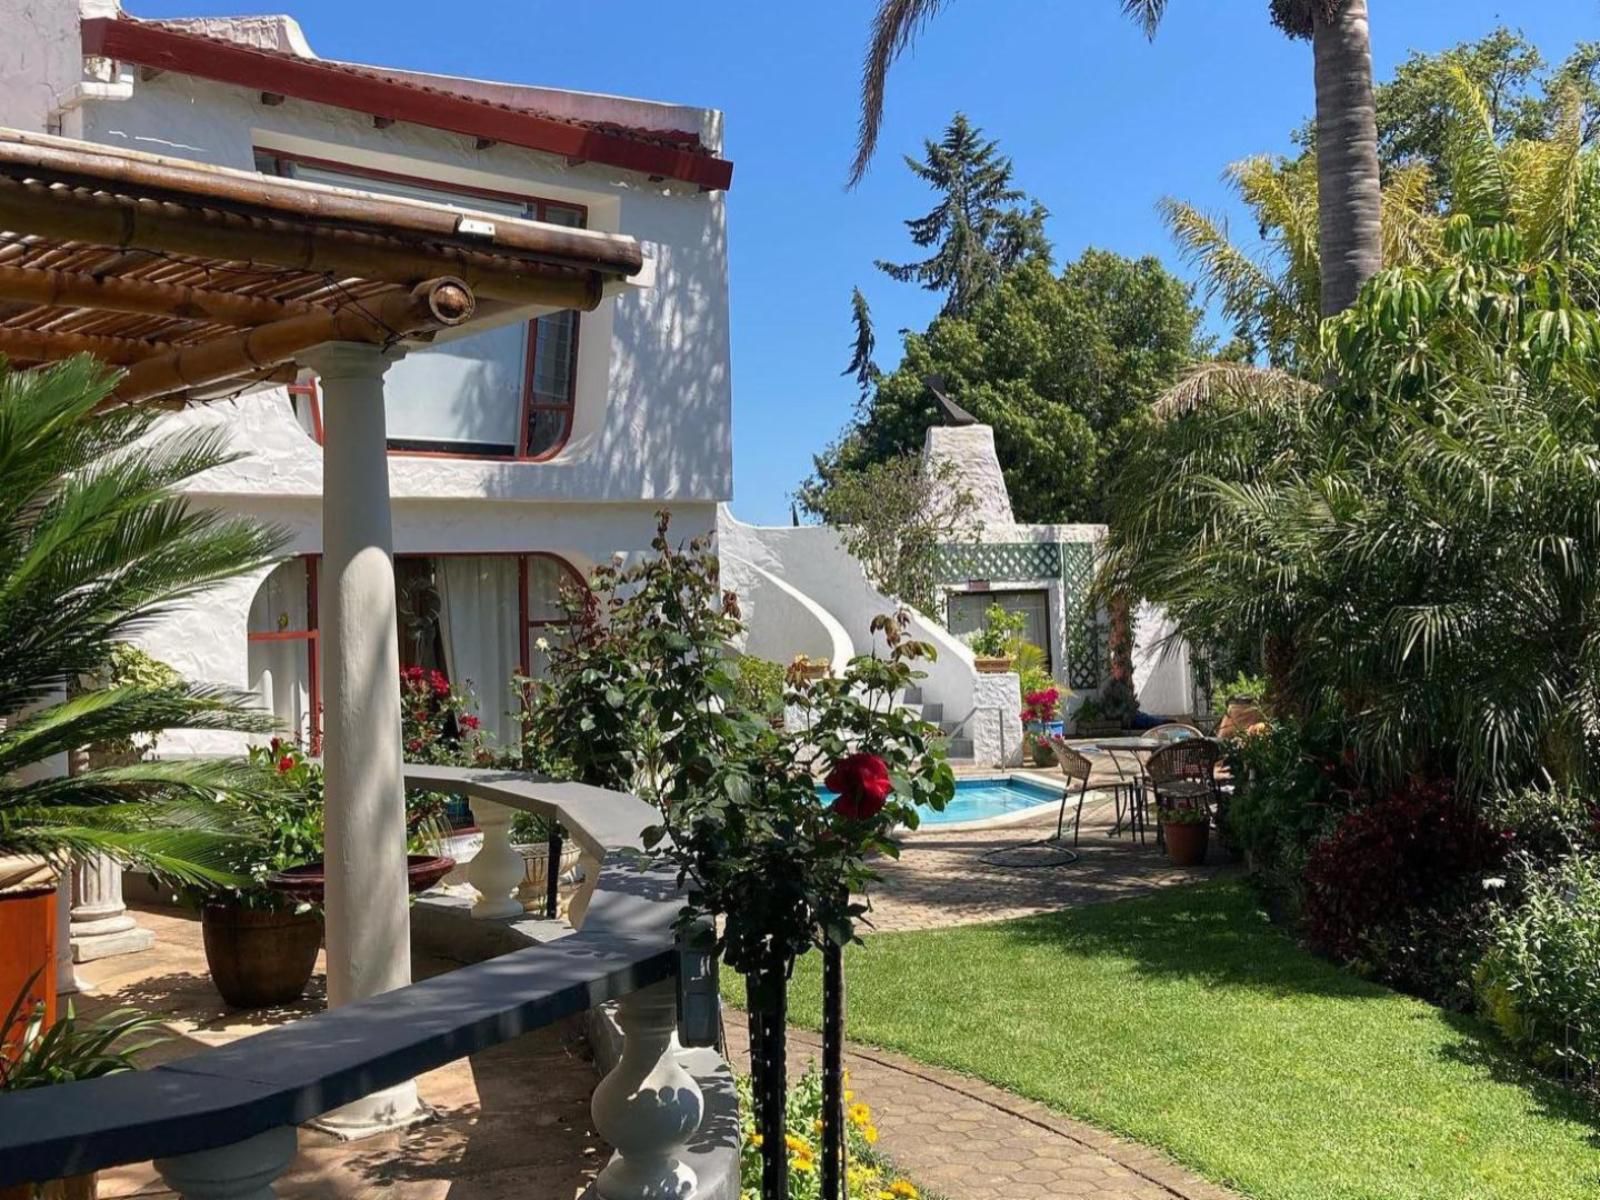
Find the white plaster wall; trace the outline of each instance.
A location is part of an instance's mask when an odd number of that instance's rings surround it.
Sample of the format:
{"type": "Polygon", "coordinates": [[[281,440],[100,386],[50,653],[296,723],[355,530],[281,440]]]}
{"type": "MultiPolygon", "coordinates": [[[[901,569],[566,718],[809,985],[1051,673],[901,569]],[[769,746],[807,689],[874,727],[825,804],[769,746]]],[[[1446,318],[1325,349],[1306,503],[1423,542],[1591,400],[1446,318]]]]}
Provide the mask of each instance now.
{"type": "Polygon", "coordinates": [[[0,95],[0,125],[35,132],[50,132],[53,118],[71,103],[83,72],[77,0],[0,0],[0,95]]]}
{"type": "MultiPolygon", "coordinates": [[[[740,523],[723,505],[718,514],[719,551],[724,555],[742,559],[781,579],[832,614],[848,634],[856,653],[866,653],[873,645],[871,619],[898,607],[869,583],[861,564],[846,551],[836,531],[825,526],[759,527],[740,523]]],[[[975,713],[975,690],[978,678],[970,650],[935,620],[912,610],[911,635],[934,645],[939,658],[920,667],[927,677],[920,682],[926,701],[944,704],[945,720],[956,723],[959,736],[970,736],[966,728],[975,713]]]]}
{"type": "Polygon", "coordinates": [[[976,674],[974,684],[974,715],[967,728],[974,744],[974,761],[982,765],[1017,766],[1023,762],[1020,680],[1015,672],[995,674],[976,674]]]}
{"type": "Polygon", "coordinates": [[[739,557],[724,553],[719,556],[722,585],[737,594],[746,631],[740,650],[744,653],[786,665],[798,654],[831,662],[834,674],[839,674],[854,652],[852,643],[842,624],[815,601],[775,575],[739,557]]]}
{"type": "MultiPolygon", "coordinates": [[[[294,100],[264,107],[255,92],[169,73],[133,84],[129,100],[92,102],[84,109],[84,138],[250,170],[257,145],[435,180],[587,204],[591,226],[636,236],[654,267],[653,286],[628,289],[581,319],[578,410],[574,436],[556,460],[539,464],[396,456],[390,466],[395,496],[476,497],[533,501],[716,501],[731,496],[731,408],[724,196],[679,184],[649,183],[637,175],[592,164],[569,168],[563,159],[503,145],[477,151],[471,138],[399,123],[380,130],[364,115],[294,100]]],[[[221,494],[245,494],[267,479],[274,494],[318,495],[321,487],[321,452],[298,445],[292,457],[276,456],[273,447],[250,445],[251,457],[206,485],[221,494]]]]}
{"type": "Polygon", "coordinates": [[[932,426],[926,431],[923,455],[924,471],[929,474],[946,465],[952,468],[951,486],[967,488],[974,500],[970,519],[975,526],[1010,525],[1015,521],[1010,499],[997,456],[992,426],[978,424],[959,427],[932,426]]]}

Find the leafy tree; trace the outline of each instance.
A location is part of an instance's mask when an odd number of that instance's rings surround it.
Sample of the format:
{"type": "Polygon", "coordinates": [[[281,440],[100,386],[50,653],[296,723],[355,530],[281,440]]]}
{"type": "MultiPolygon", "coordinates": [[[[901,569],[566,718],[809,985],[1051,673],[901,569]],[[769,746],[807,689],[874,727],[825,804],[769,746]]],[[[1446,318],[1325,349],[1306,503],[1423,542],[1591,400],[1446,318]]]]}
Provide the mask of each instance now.
{"type": "Polygon", "coordinates": [[[250,696],[169,680],[133,680],[86,691],[79,684],[109,667],[122,640],[171,606],[234,576],[266,565],[281,539],[258,525],[190,507],[177,491],[187,480],[232,459],[216,434],[158,435],[155,411],[129,406],[103,408],[117,377],[86,355],[48,367],[17,372],[0,359],[0,632],[0,712],[11,717],[0,734],[0,853],[43,856],[59,867],[75,856],[100,855],[153,868],[181,882],[231,883],[229,847],[248,833],[220,818],[214,801],[224,793],[266,799],[274,786],[268,772],[236,759],[119,762],[66,777],[35,777],[50,759],[85,746],[134,744],[152,731],[176,728],[264,731],[271,727],[250,696]]]}
{"type": "Polygon", "coordinates": [[[1162,603],[1191,638],[1224,642],[1244,635],[1262,645],[1278,699],[1291,711],[1329,710],[1340,716],[1366,770],[1388,783],[1414,772],[1454,776],[1471,793],[1550,777],[1588,790],[1600,782],[1600,664],[1589,632],[1600,614],[1600,460],[1595,405],[1600,369],[1600,320],[1559,260],[1530,261],[1517,229],[1456,219],[1448,230],[1451,265],[1441,269],[1398,268],[1382,273],[1326,332],[1333,387],[1228,367],[1206,402],[1146,422],[1116,483],[1110,552],[1102,584],[1162,603]]]}
{"type": "MultiPolygon", "coordinates": [[[[1322,315],[1335,315],[1353,302],[1361,286],[1381,265],[1381,193],[1367,0],[1268,0],[1271,22],[1292,38],[1311,40],[1313,47],[1317,113],[1319,238],[1325,267],[1320,278],[1322,315]]],[[[889,68],[949,0],[879,0],[862,71],[862,111],[850,181],[852,186],[862,178],[875,151],[881,127],[889,68]]],[[[1122,7],[1152,38],[1166,12],[1168,0],[1122,0],[1122,7]]]]}
{"type": "Polygon", "coordinates": [[[869,578],[884,594],[928,614],[936,611],[938,587],[941,581],[942,547],[969,538],[974,498],[961,483],[954,465],[945,461],[929,472],[918,454],[907,454],[838,473],[820,498],[822,520],[840,529],[845,548],[863,564],[869,578]]]}
{"type": "Polygon", "coordinates": [[[1189,289],[1152,257],[1134,261],[1105,251],[1090,251],[1059,275],[1037,260],[1017,269],[965,316],[936,318],[925,333],[907,336],[900,367],[880,379],[850,427],[816,461],[814,473],[799,489],[800,503],[815,517],[829,513],[828,490],[847,473],[921,451],[927,429],[940,420],[924,381],[930,374],[941,373],[957,402],[995,429],[997,450],[1019,521],[1099,520],[1102,516],[1105,481],[1128,419],[1165,390],[1202,347],[1197,341],[1200,313],[1192,306],[1189,289]]]}
{"type": "Polygon", "coordinates": [[[1011,185],[1012,160],[997,153],[998,141],[986,138],[961,112],[956,114],[939,142],[925,141],[925,162],[906,156],[906,166],[941,196],[929,214],[905,222],[916,246],[934,251],[926,260],[900,264],[879,260],[876,265],[897,282],[915,282],[945,297],[943,315],[964,315],[1017,264],[1036,258],[1048,260],[1050,249],[1042,227],[1048,212],[1036,201],[1027,202],[1025,193],[1011,185]]]}

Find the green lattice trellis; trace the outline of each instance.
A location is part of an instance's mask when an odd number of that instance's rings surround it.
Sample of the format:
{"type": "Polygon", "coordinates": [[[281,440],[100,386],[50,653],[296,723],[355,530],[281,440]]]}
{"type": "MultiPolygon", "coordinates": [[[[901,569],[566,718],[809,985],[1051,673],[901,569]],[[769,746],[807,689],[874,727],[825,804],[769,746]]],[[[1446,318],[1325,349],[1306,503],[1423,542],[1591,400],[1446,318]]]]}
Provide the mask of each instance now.
{"type": "Polygon", "coordinates": [[[1034,581],[1061,578],[1066,614],[1066,635],[1069,685],[1075,689],[1097,689],[1108,668],[1106,657],[1109,652],[1090,593],[1094,572],[1094,546],[1090,543],[1027,543],[953,544],[942,547],[942,581],[953,584],[974,580],[1034,581]]]}
{"type": "Polygon", "coordinates": [[[1028,581],[1055,578],[1061,570],[1061,546],[1051,543],[949,544],[941,548],[943,582],[956,583],[972,580],[1028,581]]]}
{"type": "Polygon", "coordinates": [[[1093,544],[1073,543],[1060,547],[1061,554],[1063,594],[1068,614],[1068,683],[1074,690],[1097,689],[1107,665],[1105,660],[1109,649],[1104,643],[1097,610],[1090,595],[1095,569],[1093,544]]]}

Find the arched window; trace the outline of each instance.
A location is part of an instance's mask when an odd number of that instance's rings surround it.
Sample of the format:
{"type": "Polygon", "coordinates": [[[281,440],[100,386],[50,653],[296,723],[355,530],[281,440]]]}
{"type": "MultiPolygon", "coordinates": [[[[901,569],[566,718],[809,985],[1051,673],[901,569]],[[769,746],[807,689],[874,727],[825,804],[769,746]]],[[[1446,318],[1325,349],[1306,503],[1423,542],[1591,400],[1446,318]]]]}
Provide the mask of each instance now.
{"type": "Polygon", "coordinates": [[[296,741],[320,751],[321,720],[318,678],[317,561],[308,556],[279,563],[262,583],[253,597],[248,618],[247,685],[296,741]]]}

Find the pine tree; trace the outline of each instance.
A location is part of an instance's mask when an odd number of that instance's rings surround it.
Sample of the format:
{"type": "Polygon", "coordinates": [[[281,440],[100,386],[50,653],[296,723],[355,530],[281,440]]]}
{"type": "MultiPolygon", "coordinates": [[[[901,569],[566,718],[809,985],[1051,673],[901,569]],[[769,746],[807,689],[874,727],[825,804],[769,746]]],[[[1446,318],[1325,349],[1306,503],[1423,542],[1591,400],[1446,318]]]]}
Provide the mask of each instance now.
{"type": "Polygon", "coordinates": [[[925,162],[906,156],[906,166],[942,197],[929,214],[905,222],[916,246],[934,251],[923,261],[899,264],[879,260],[876,265],[896,281],[913,282],[945,296],[943,315],[963,315],[1018,263],[1051,256],[1043,225],[1048,211],[1011,184],[1011,158],[998,153],[998,141],[987,138],[958,111],[939,142],[925,141],[925,162]]]}
{"type": "Polygon", "coordinates": [[[880,371],[874,360],[876,341],[869,304],[858,286],[852,293],[852,318],[855,329],[855,336],[850,361],[841,374],[855,377],[863,400],[880,375],[880,371]]]}

